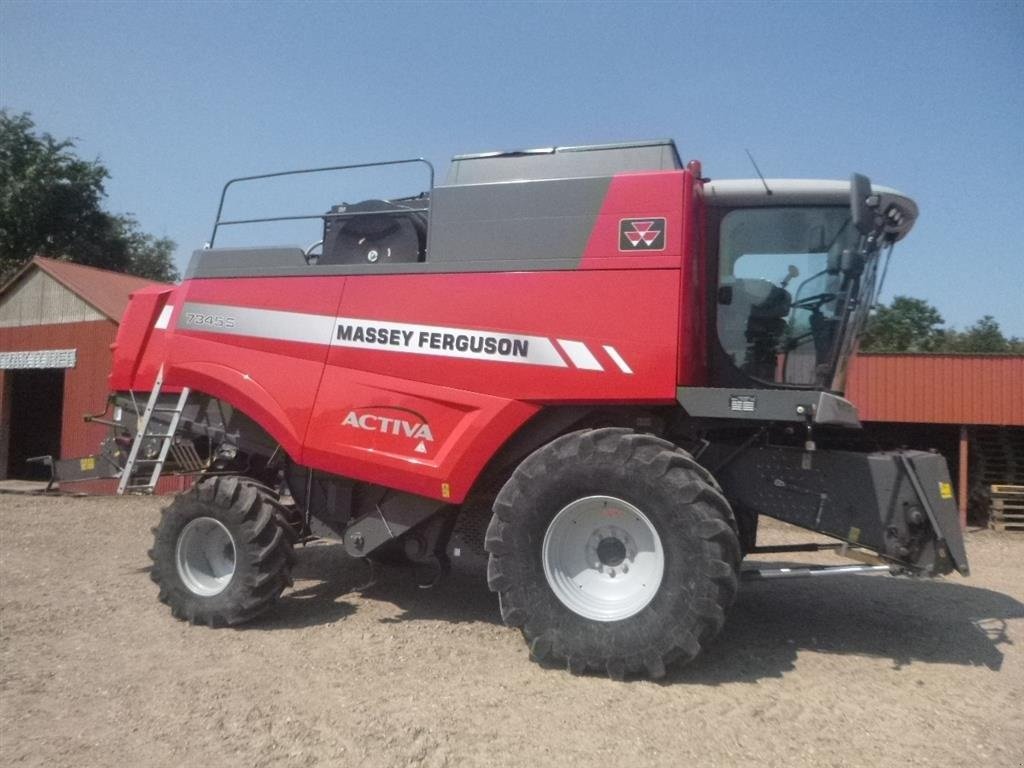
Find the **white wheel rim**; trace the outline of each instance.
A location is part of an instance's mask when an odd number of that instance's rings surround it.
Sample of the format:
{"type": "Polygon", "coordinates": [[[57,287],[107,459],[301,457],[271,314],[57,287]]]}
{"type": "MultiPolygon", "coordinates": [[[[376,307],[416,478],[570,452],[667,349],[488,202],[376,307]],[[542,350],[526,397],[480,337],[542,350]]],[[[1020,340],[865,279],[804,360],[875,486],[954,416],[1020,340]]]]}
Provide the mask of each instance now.
{"type": "Polygon", "coordinates": [[[546,579],[555,596],[568,608],[584,618],[605,622],[618,621],[634,615],[645,608],[659,590],[664,572],[664,554],[659,534],[649,519],[635,506],[618,498],[607,496],[590,496],[575,501],[562,509],[549,524],[543,541],[542,562],[546,579]]]}
{"type": "Polygon", "coordinates": [[[176,563],[178,575],[188,590],[200,596],[209,597],[221,593],[229,584],[235,571],[236,563],[235,545],[232,536],[222,523],[212,517],[199,517],[188,523],[179,536],[176,548],[176,563]]]}

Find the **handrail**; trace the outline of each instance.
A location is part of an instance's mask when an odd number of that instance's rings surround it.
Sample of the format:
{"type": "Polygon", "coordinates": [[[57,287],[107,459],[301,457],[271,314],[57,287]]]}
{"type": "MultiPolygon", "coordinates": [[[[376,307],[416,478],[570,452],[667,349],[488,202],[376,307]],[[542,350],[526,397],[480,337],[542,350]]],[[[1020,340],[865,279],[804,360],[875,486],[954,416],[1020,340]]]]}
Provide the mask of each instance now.
{"type": "Polygon", "coordinates": [[[225,183],[220,198],[215,222],[208,247],[213,247],[218,230],[221,225],[245,224],[278,221],[288,221],[324,218],[325,216],[340,217],[363,215],[360,211],[349,214],[316,214],[234,220],[221,220],[227,190],[235,183],[256,180],[303,174],[388,166],[419,163],[427,166],[429,173],[429,191],[433,191],[435,180],[435,171],[433,165],[424,158],[413,158],[402,160],[384,161],[285,171],[234,178],[225,183]]]}

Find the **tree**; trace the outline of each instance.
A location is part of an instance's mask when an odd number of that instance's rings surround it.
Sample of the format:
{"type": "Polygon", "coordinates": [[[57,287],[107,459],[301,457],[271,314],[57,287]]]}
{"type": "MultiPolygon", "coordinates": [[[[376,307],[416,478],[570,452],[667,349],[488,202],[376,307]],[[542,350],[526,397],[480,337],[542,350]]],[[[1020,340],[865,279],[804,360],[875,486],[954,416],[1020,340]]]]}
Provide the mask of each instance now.
{"type": "Polygon", "coordinates": [[[924,300],[905,296],[896,296],[890,306],[879,305],[870,318],[860,345],[861,350],[867,352],[933,352],[944,343],[945,332],[939,327],[945,322],[938,310],[924,300]]]}
{"type": "Polygon", "coordinates": [[[34,122],[28,114],[12,115],[0,109],[0,284],[36,254],[166,281],[179,279],[172,258],[174,242],[165,238],[156,238],[141,231],[133,216],[109,214],[101,205],[106,195],[104,184],[110,173],[99,160],[85,161],[74,153],[74,142],[69,139],[57,141],[49,133],[36,134],[34,122]]]}
{"type": "Polygon", "coordinates": [[[1024,354],[1024,340],[1013,337],[1007,338],[1003,335],[998,323],[991,315],[985,315],[962,332],[950,331],[944,351],[962,354],[1024,354]]]}
{"type": "Polygon", "coordinates": [[[923,352],[953,354],[1024,354],[1024,340],[1003,335],[998,323],[991,315],[985,315],[962,332],[941,327],[944,321],[939,311],[924,300],[905,296],[896,296],[890,306],[878,305],[869,320],[859,348],[865,352],[923,352]]]}
{"type": "Polygon", "coordinates": [[[158,238],[142,232],[135,221],[131,216],[124,215],[117,217],[122,237],[127,244],[129,257],[128,273],[163,282],[176,282],[180,276],[173,263],[174,240],[164,237],[158,238]]]}

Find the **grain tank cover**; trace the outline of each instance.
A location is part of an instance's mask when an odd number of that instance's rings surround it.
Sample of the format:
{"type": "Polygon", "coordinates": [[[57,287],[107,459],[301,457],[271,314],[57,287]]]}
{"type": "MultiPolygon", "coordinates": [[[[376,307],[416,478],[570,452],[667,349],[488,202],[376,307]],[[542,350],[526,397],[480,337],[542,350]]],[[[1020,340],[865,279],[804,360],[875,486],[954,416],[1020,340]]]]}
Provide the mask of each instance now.
{"type": "Polygon", "coordinates": [[[446,185],[461,185],[512,181],[545,180],[592,177],[608,177],[625,172],[676,170],[683,168],[673,140],[656,140],[610,144],[546,148],[516,151],[458,155],[453,158],[446,181],[446,185]]]}

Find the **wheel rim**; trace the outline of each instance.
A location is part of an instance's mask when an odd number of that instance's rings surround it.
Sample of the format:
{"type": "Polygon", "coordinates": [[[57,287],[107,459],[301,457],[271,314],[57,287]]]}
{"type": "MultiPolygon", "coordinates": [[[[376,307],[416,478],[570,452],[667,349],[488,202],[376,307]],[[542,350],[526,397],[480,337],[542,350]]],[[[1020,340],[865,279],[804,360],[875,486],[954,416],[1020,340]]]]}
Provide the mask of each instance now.
{"type": "Polygon", "coordinates": [[[542,560],[546,579],[555,596],[573,612],[588,619],[607,622],[625,619],[643,610],[659,590],[664,572],[664,556],[660,536],[650,520],[634,505],[612,496],[590,496],[573,502],[561,510],[549,524],[543,541],[542,560]]]}
{"type": "Polygon", "coordinates": [[[188,523],[179,536],[176,549],[176,564],[178,574],[185,587],[195,594],[206,597],[217,595],[227,587],[234,575],[236,564],[235,542],[226,527],[216,519],[208,517],[200,517],[188,523]]]}

